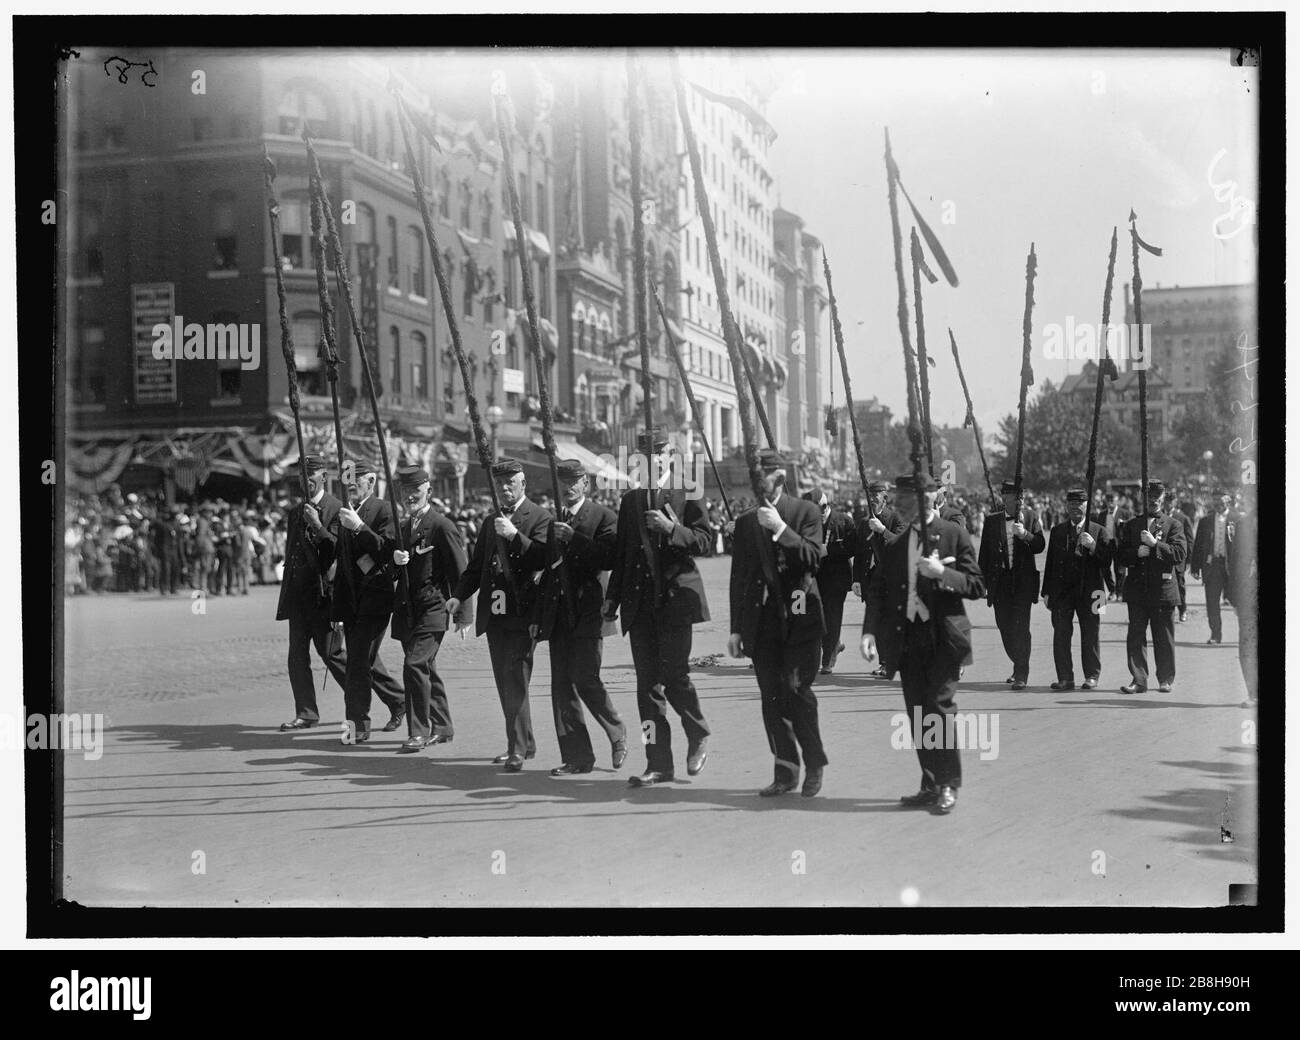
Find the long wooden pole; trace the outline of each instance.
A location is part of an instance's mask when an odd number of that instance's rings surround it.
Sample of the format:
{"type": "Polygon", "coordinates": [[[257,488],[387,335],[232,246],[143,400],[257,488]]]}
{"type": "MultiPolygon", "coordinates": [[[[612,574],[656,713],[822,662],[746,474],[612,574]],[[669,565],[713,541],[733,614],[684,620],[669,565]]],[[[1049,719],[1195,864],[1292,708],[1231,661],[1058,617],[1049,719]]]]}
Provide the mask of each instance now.
{"type": "Polygon", "coordinates": [[[668,327],[668,321],[660,295],[655,290],[654,297],[670,348],[670,353],[675,362],[710,465],[721,495],[725,512],[729,520],[735,520],[725,488],[720,476],[706,430],[701,408],[695,395],[688,373],[680,355],[679,348],[668,327]]]}
{"type": "Polygon", "coordinates": [[[1141,487],[1142,517],[1146,518],[1149,510],[1148,493],[1149,469],[1149,443],[1146,370],[1149,360],[1146,356],[1141,311],[1141,293],[1142,285],[1139,258],[1139,248],[1135,214],[1130,212],[1133,276],[1134,315],[1138,333],[1138,369],[1141,475],[1141,487]]]}
{"type": "Polygon", "coordinates": [[[962,366],[955,337],[949,327],[948,331],[953,355],[966,403],[967,409],[987,486],[991,496],[990,505],[997,503],[998,495],[994,490],[988,465],[986,460],[980,431],[974,413],[973,404],[962,366]]]}
{"type": "Polygon", "coordinates": [[[920,413],[926,461],[930,475],[934,477],[934,466],[930,404],[928,364],[924,326],[921,276],[923,264],[921,247],[917,231],[913,227],[910,238],[910,245],[913,279],[913,291],[916,314],[917,362],[920,385],[920,413]]]}
{"type": "MultiPolygon", "coordinates": [[[[462,343],[460,330],[429,207],[408,127],[409,115],[401,94],[394,90],[398,111],[398,117],[413,183],[415,196],[430,249],[433,269],[454,355],[462,378],[476,451],[487,482],[494,512],[502,516],[500,500],[491,471],[494,462],[489,441],[484,430],[474,385],[474,380],[462,343]]],[[[508,552],[502,538],[498,535],[492,538],[507,586],[513,581],[508,552]]]]}
{"type": "MultiPolygon", "coordinates": [[[[672,58],[674,87],[679,117],[686,142],[694,186],[695,201],[704,229],[707,252],[714,279],[723,328],[723,335],[733,372],[746,371],[739,331],[732,314],[726,277],[722,265],[703,170],[699,147],[693,128],[678,56],[674,53],[672,58]]],[[[744,383],[738,380],[736,387],[738,409],[741,422],[747,466],[756,503],[766,501],[765,484],[759,463],[756,433],[749,411],[750,396],[744,383]]]]}
{"type": "Polygon", "coordinates": [[[893,157],[888,128],[885,128],[885,156],[898,297],[897,317],[903,346],[908,408],[908,427],[912,468],[915,485],[922,546],[927,545],[927,501],[922,485],[922,449],[920,428],[918,380],[910,339],[906,291],[903,269],[901,232],[898,215],[897,192],[899,173],[893,157]]]}
{"type": "Polygon", "coordinates": [[[1031,315],[1033,304],[1033,286],[1036,273],[1036,254],[1032,241],[1026,265],[1026,287],[1022,326],[1022,363],[1019,394],[1017,444],[1015,471],[1016,496],[1023,496],[1022,474],[1023,470],[1023,455],[1027,408],[1027,395],[1032,376],[1031,354],[1032,348],[1032,326],[1031,315]]]}
{"type": "MultiPolygon", "coordinates": [[[[868,479],[860,436],[854,411],[851,383],[836,297],[834,292],[830,265],[823,247],[823,264],[831,312],[832,328],[841,367],[844,384],[846,403],[850,424],[862,491],[867,501],[868,514],[872,519],[877,517],[870,495],[868,479]]],[[[834,368],[832,364],[831,374],[833,386],[834,368]]]]}
{"type": "Polygon", "coordinates": [[[1096,382],[1093,414],[1087,462],[1085,512],[1091,510],[1096,470],[1096,457],[1103,392],[1103,383],[1107,370],[1113,363],[1109,356],[1109,349],[1106,341],[1110,318],[1113,283],[1117,254],[1117,226],[1113,228],[1103,300],[1100,349],[1103,353],[1105,361],[1099,362],[1096,382]]]}
{"type": "MultiPolygon", "coordinates": [[[[340,360],[337,349],[336,330],[333,304],[330,296],[326,272],[323,216],[321,203],[312,183],[310,202],[311,250],[321,311],[322,337],[327,374],[330,390],[340,486],[340,497],[346,500],[346,492],[343,487],[345,459],[345,449],[342,435],[338,389],[338,369],[340,360]]],[[[277,241],[275,247],[278,254],[279,245],[277,241]]]]}

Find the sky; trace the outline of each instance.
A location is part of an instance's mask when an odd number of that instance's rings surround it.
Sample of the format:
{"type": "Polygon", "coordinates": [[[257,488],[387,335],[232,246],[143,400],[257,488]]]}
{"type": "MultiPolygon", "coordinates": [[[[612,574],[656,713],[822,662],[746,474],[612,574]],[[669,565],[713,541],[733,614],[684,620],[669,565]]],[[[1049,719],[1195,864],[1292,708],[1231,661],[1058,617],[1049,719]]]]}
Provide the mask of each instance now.
{"type": "MultiPolygon", "coordinates": [[[[1017,403],[1027,256],[1032,242],[1038,255],[1032,319],[1034,375],[1057,382],[1082,364],[1044,357],[1045,326],[1100,322],[1111,228],[1120,230],[1111,320],[1123,321],[1123,285],[1133,279],[1127,216],[1134,209],[1142,239],[1164,250],[1162,258],[1141,254],[1144,287],[1250,282],[1255,280],[1254,228],[1238,214],[1215,223],[1232,209],[1229,180],[1238,199],[1257,201],[1257,69],[1232,67],[1226,50],[865,50],[761,52],[778,82],[765,113],[778,134],[769,156],[782,206],[800,215],[826,248],[832,268],[856,400],[876,396],[901,416],[906,404],[883,148],[886,125],[903,183],[946,250],[960,281],[956,289],[942,281],[923,290],[927,344],[938,365],[930,370],[933,422],[960,425],[965,409],[945,330],[952,327],[985,437],[1017,403]]],[[[908,244],[911,215],[900,194],[904,265],[913,322],[908,244]]],[[[836,403],[843,403],[843,387],[836,372],[836,403]]]]}

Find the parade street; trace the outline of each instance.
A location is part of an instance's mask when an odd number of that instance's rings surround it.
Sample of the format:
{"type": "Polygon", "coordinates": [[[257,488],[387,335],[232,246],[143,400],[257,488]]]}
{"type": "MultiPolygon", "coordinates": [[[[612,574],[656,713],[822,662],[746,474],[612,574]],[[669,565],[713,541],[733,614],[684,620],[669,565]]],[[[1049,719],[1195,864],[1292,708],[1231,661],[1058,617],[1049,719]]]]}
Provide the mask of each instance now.
{"type": "MultiPolygon", "coordinates": [[[[290,735],[276,729],[295,714],[285,671],[287,625],[274,622],[276,587],[255,587],[249,596],[209,598],[198,615],[189,596],[84,595],[66,600],[65,711],[105,715],[103,757],[66,755],[64,895],[95,906],[1001,906],[1198,906],[1227,904],[1229,884],[1256,882],[1256,739],[1237,660],[1236,613],[1224,611],[1224,645],[1208,646],[1202,585],[1188,577],[1189,620],[1176,628],[1178,677],[1173,692],[1123,696],[1126,607],[1110,603],[1101,619],[1102,683],[1098,690],[1054,693],[1050,617],[1041,602],[1033,609],[1030,687],[1015,693],[1003,681],[1010,671],[989,607],[970,601],[975,661],[962,680],[957,706],[983,715],[981,732],[997,740],[962,753],[965,780],[956,809],[947,817],[899,807],[898,796],[916,791],[919,766],[911,746],[896,747],[903,702],[898,682],[872,678],[856,649],[864,606],[850,594],[839,668],[815,684],[829,764],[820,796],[757,797],[773,775],[754,676],[746,661],[726,658],[728,557],[699,560],[714,621],[695,627],[693,675],[713,734],[707,767],[688,779],[680,728],[673,714],[678,781],[651,789],[629,790],[626,780],[646,764],[638,741],[617,773],[600,729],[588,720],[599,759],[593,774],[556,779],[547,774],[559,761],[550,704],[548,649],[539,646],[530,692],[538,755],[515,775],[490,762],[506,744],[485,641],[448,636],[439,655],[455,726],[455,742],[409,755],[396,754],[407,732],[381,732],[387,713],[377,700],[371,710],[376,729],[367,745],[341,746],[342,694],[331,678],[320,696],[322,726],[290,735]]],[[[633,738],[638,725],[630,650],[622,636],[606,638],[603,676],[633,738]]],[[[401,647],[388,639],[381,652],[390,673],[401,676],[401,647]]]]}

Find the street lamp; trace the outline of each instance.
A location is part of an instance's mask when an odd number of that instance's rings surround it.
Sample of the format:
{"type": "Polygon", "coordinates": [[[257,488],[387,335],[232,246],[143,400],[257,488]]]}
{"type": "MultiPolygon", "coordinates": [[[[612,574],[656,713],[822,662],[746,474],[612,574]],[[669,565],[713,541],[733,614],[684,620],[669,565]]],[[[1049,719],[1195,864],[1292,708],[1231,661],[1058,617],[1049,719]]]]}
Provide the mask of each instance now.
{"type": "Polygon", "coordinates": [[[502,407],[492,403],[486,410],[486,416],[490,431],[490,453],[494,463],[498,456],[498,427],[504,413],[502,407]]]}

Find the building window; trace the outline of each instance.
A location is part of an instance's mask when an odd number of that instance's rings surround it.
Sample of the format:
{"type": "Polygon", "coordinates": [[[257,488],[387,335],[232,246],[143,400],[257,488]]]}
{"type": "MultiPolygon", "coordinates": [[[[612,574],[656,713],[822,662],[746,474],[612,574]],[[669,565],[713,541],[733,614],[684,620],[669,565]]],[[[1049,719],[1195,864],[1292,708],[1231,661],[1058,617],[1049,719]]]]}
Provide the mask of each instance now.
{"type": "Polygon", "coordinates": [[[474,301],[478,278],[476,265],[472,257],[466,257],[463,263],[464,280],[463,297],[463,315],[467,318],[474,318],[474,301]]]}
{"type": "Polygon", "coordinates": [[[393,289],[400,290],[399,266],[399,243],[397,222],[394,217],[390,216],[386,218],[389,242],[388,271],[387,286],[393,289]]]}
{"type": "Polygon", "coordinates": [[[471,188],[469,180],[465,179],[461,181],[458,187],[460,227],[468,232],[471,228],[471,188]]]}
{"type": "Polygon", "coordinates": [[[279,119],[279,133],[287,135],[300,135],[305,126],[311,135],[317,137],[324,136],[327,128],[328,112],[325,101],[319,93],[305,87],[295,87],[288,90],[282,97],[278,111],[279,119]]]}
{"type": "Polygon", "coordinates": [[[82,206],[80,215],[81,231],[81,257],[82,277],[101,279],[103,272],[102,232],[100,207],[92,202],[82,206]]]}
{"type": "Polygon", "coordinates": [[[397,326],[390,326],[390,337],[389,376],[388,380],[389,388],[393,393],[401,393],[401,334],[397,326]]]}
{"type": "Polygon", "coordinates": [[[309,219],[307,212],[309,204],[307,198],[300,196],[288,196],[280,202],[280,228],[281,232],[280,253],[283,265],[287,264],[291,268],[304,268],[308,237],[309,219]]]}
{"type": "Polygon", "coordinates": [[[428,399],[428,386],[426,377],[427,369],[427,341],[425,336],[422,332],[416,331],[411,334],[411,346],[413,358],[411,365],[411,388],[413,393],[421,399],[428,399]]]}
{"type": "Polygon", "coordinates": [[[521,210],[521,219],[525,224],[529,223],[531,219],[529,206],[530,196],[528,191],[526,178],[524,172],[518,173],[518,191],[519,203],[521,210]]]}
{"type": "Polygon", "coordinates": [[[549,262],[545,260],[539,260],[537,264],[537,284],[536,291],[538,299],[538,310],[539,318],[551,318],[550,293],[548,289],[549,269],[549,262]]]}
{"type": "Polygon", "coordinates": [[[445,166],[438,171],[436,179],[436,194],[439,214],[442,219],[450,220],[450,180],[445,166]]]}
{"type": "Polygon", "coordinates": [[[548,218],[547,195],[545,183],[539,182],[536,186],[536,227],[544,234],[548,234],[548,218]]]}
{"type": "Polygon", "coordinates": [[[104,404],[106,399],[105,377],[104,332],[102,325],[88,325],[82,327],[79,348],[71,366],[74,375],[72,389],[73,404],[104,404]]]}
{"type": "Polygon", "coordinates": [[[486,241],[491,241],[493,237],[493,213],[494,209],[493,198],[490,191],[483,191],[481,199],[481,237],[486,241]]]}
{"type": "Polygon", "coordinates": [[[233,193],[220,192],[213,195],[211,202],[213,245],[213,270],[235,270],[237,266],[237,241],[235,221],[235,206],[233,193]]]}
{"type": "Polygon", "coordinates": [[[357,227],[356,238],[357,243],[373,246],[377,246],[377,226],[375,210],[367,204],[361,203],[358,208],[359,216],[357,227]]]}
{"type": "Polygon", "coordinates": [[[496,274],[494,268],[488,268],[483,277],[483,285],[485,289],[485,294],[483,300],[483,319],[486,326],[494,321],[494,312],[495,298],[497,294],[496,283],[496,274]]]}
{"type": "Polygon", "coordinates": [[[410,270],[409,281],[411,294],[421,297],[425,297],[426,278],[425,259],[423,249],[424,243],[423,232],[417,226],[409,226],[408,231],[408,237],[410,253],[410,270]]]}

